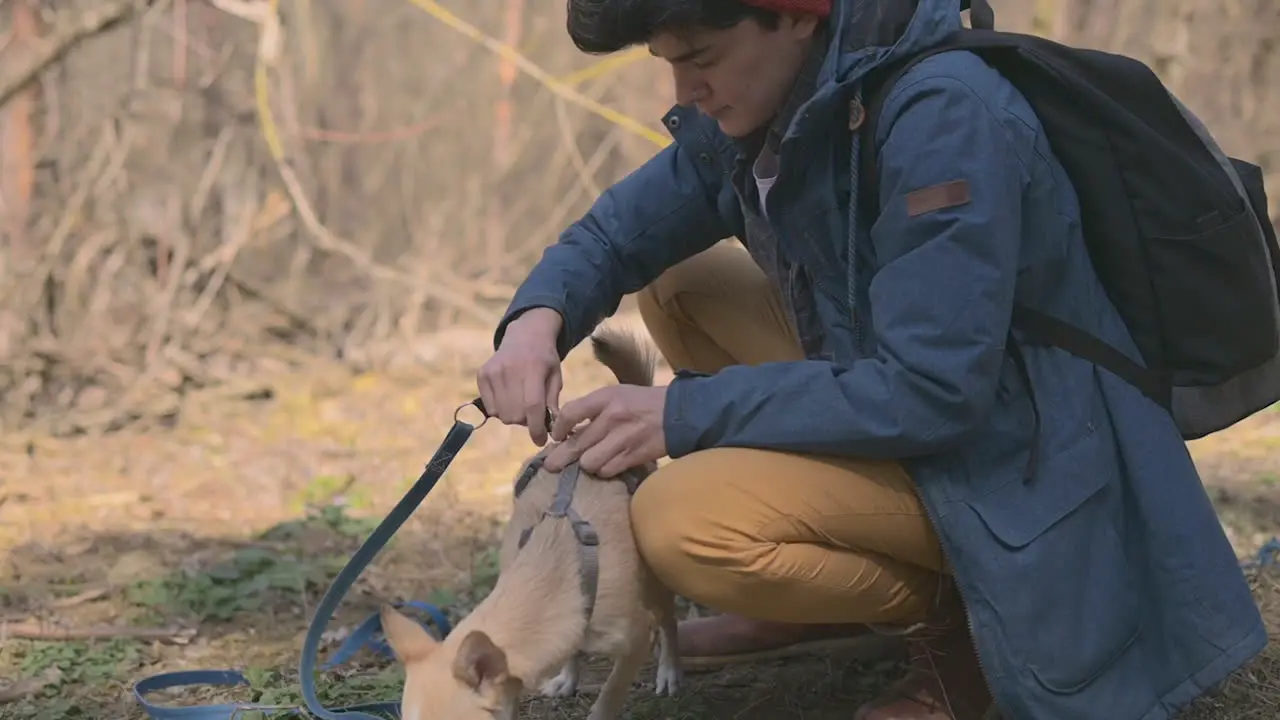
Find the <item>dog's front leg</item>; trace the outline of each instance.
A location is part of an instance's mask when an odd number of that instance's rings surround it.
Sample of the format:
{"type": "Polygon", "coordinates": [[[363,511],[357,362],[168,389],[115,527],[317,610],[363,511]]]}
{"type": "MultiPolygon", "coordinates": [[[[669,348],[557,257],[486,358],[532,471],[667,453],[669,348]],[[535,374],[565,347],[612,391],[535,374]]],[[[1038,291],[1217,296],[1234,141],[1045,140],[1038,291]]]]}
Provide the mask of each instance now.
{"type": "Polygon", "coordinates": [[[567,697],[572,695],[576,692],[580,677],[581,661],[581,653],[575,652],[570,657],[563,667],[558,675],[545,682],[541,687],[542,695],[549,697],[567,697]]]}
{"type": "Polygon", "coordinates": [[[650,646],[646,638],[637,638],[632,644],[625,655],[614,658],[614,664],[591,709],[588,720],[616,720],[631,688],[633,682],[650,653],[650,646]]]}

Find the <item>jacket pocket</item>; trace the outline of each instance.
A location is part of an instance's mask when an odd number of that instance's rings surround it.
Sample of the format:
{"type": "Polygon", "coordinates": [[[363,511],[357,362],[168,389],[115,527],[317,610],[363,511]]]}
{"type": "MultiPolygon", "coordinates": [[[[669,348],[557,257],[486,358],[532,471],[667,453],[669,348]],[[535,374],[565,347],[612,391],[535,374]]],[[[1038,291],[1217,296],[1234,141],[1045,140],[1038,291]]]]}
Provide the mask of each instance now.
{"type": "Polygon", "coordinates": [[[1157,314],[1159,338],[1165,362],[1180,369],[1171,378],[1176,385],[1215,385],[1236,373],[1255,368],[1274,357],[1280,342],[1280,334],[1272,320],[1276,298],[1272,283],[1272,268],[1262,235],[1254,230],[1259,222],[1247,206],[1214,227],[1186,236],[1151,235],[1145,244],[1150,270],[1150,281],[1157,314]]]}
{"type": "Polygon", "coordinates": [[[1139,597],[1116,525],[1122,511],[1115,456],[1109,440],[1092,429],[1063,451],[1043,459],[1033,480],[1015,481],[967,503],[1004,550],[988,557],[992,575],[1003,581],[983,595],[990,604],[1016,664],[1024,665],[1049,692],[1075,694],[1104,673],[1135,640],[1141,628],[1139,597]]]}

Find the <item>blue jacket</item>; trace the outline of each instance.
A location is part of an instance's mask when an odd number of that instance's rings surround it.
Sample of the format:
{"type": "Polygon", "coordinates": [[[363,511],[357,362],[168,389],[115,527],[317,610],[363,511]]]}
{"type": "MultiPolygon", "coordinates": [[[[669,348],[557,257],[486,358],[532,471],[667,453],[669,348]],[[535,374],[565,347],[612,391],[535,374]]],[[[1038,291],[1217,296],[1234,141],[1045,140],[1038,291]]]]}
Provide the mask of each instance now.
{"type": "MultiPolygon", "coordinates": [[[[671,458],[714,446],[737,446],[901,460],[912,473],[966,602],[981,662],[1003,711],[1012,719],[1165,719],[1259,652],[1267,642],[1262,620],[1183,441],[1167,413],[1124,381],[1061,350],[1020,342],[1009,330],[1014,299],[1073,323],[1137,357],[1132,341],[1090,266],[1081,234],[1077,198],[1029,105],[1010,83],[972,54],[949,51],[918,64],[889,94],[878,129],[881,214],[874,224],[850,221],[849,90],[868,70],[889,58],[926,48],[961,26],[955,0],[921,0],[905,31],[890,45],[867,45],[866,21],[882,11],[877,0],[836,0],[831,45],[814,95],[798,112],[781,145],[782,173],[769,196],[769,217],[783,252],[821,280],[815,301],[825,329],[824,350],[806,361],[732,367],[708,377],[684,372],[668,388],[664,433],[671,458]],[[967,180],[972,198],[965,205],[909,217],[904,198],[910,191],[956,180],[967,180]],[[1032,399],[1006,344],[1010,336],[1021,350],[1042,423],[1034,434],[1032,399]],[[857,258],[857,273],[846,273],[850,256],[857,258]]],[[[519,290],[499,330],[526,308],[545,305],[565,316],[560,350],[567,352],[615,310],[623,295],[638,291],[672,265],[742,230],[743,212],[729,180],[737,146],[694,109],[675,107],[664,119],[676,142],[610,189],[543,256],[519,290]]]]}

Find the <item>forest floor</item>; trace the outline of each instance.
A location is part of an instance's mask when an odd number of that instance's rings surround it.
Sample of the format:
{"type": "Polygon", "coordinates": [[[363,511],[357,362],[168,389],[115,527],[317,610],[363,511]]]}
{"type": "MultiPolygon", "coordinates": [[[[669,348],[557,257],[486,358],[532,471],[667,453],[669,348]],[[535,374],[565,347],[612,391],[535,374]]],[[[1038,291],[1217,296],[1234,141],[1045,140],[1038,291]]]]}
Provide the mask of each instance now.
{"type": "MultiPolygon", "coordinates": [[[[474,368],[488,356],[489,332],[456,329],[433,339],[431,365],[367,375],[320,363],[308,372],[261,378],[268,399],[189,409],[169,427],[69,439],[31,438],[0,450],[0,709],[5,720],[143,718],[130,689],[143,676],[174,669],[233,668],[244,671],[253,685],[233,695],[239,701],[297,703],[296,666],[308,618],[330,581],[370,530],[416,478],[451,423],[454,410],[474,396],[474,368]],[[92,639],[62,639],[66,633],[101,635],[92,639]]],[[[329,628],[334,643],[385,600],[421,599],[446,607],[456,620],[489,591],[496,577],[495,539],[508,509],[511,478],[532,447],[522,430],[492,425],[479,430],[433,494],[361,578],[329,628]]],[[[841,720],[893,675],[893,663],[866,667],[836,653],[691,675],[678,698],[655,698],[648,673],[629,704],[629,717],[680,720],[753,717],[841,720]]],[[[1280,531],[1280,412],[1271,410],[1191,446],[1230,538],[1243,559],[1280,531]]],[[[1273,720],[1280,715],[1280,651],[1274,646],[1186,715],[1197,720],[1273,720]]],[[[321,694],[328,706],[398,698],[401,676],[395,666],[371,657],[327,677],[321,694]]],[[[611,381],[583,347],[570,356],[565,371],[567,399],[611,381]]],[[[1275,638],[1280,631],[1280,570],[1249,573],[1275,638]]],[[[589,696],[554,702],[531,698],[525,718],[583,718],[589,696]]],[[[178,704],[228,699],[222,692],[204,691],[166,698],[178,704]]]]}

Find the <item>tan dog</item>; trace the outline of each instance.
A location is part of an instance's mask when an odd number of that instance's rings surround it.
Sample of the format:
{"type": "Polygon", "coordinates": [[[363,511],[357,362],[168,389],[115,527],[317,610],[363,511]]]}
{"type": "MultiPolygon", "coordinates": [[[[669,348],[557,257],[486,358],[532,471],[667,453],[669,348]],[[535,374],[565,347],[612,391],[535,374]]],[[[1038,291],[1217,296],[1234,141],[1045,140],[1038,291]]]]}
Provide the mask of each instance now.
{"type": "MultiPolygon", "coordinates": [[[[590,711],[589,720],[612,720],[617,717],[634,679],[650,654],[655,629],[658,637],[656,693],[674,694],[682,677],[676,646],[676,620],[673,594],[658,582],[637,553],[629,517],[630,492],[657,466],[633,469],[630,479],[598,479],[583,471],[566,488],[564,476],[538,468],[546,449],[526,461],[517,480],[513,511],[500,550],[500,576],[492,592],[441,642],[437,642],[419,625],[387,605],[382,610],[383,629],[389,645],[407,670],[402,705],[402,720],[515,720],[522,691],[539,684],[547,696],[568,696],[577,690],[581,654],[590,653],[612,658],[613,668],[590,711]],[[558,497],[571,504],[566,516],[547,515],[558,497]],[[591,529],[599,539],[594,551],[588,548],[591,529]]],[[[624,384],[653,385],[653,358],[633,337],[609,331],[591,338],[595,356],[624,384]]]]}

